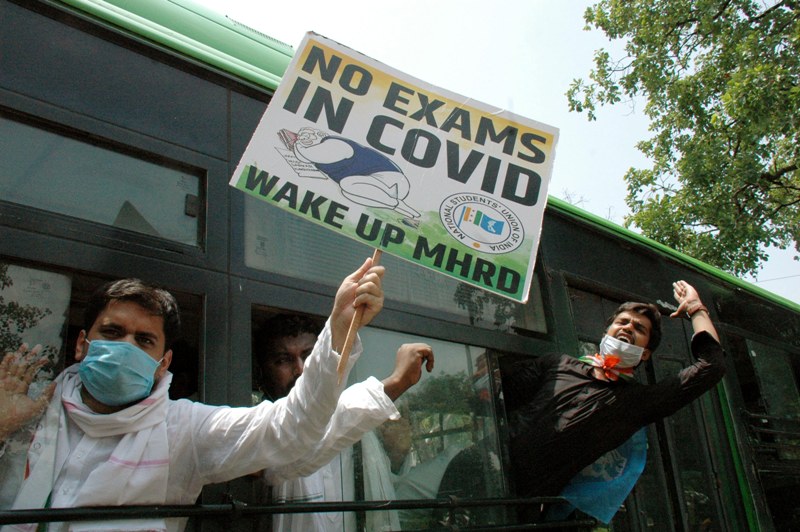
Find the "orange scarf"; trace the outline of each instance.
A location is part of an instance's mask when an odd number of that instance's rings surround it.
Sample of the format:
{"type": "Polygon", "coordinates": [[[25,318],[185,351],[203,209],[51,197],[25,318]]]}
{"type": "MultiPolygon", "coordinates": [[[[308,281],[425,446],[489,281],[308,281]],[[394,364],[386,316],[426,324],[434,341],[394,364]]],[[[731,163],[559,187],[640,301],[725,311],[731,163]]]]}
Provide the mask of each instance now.
{"type": "Polygon", "coordinates": [[[583,356],[579,358],[580,361],[593,366],[593,372],[595,377],[600,380],[610,382],[614,382],[622,378],[626,380],[633,380],[633,368],[620,368],[616,367],[620,361],[620,357],[610,354],[608,355],[596,354],[589,356],[583,356]]]}

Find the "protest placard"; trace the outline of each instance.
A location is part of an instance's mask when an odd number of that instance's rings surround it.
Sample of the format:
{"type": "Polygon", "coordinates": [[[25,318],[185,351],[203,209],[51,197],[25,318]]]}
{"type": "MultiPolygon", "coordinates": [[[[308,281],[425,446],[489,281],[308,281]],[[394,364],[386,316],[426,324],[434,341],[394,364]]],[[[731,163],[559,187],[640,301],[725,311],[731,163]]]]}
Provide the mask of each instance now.
{"type": "Polygon", "coordinates": [[[556,128],[495,108],[413,78],[319,35],[309,32],[296,53],[229,182],[235,188],[368,245],[516,301],[527,301],[558,135],[556,128]]]}

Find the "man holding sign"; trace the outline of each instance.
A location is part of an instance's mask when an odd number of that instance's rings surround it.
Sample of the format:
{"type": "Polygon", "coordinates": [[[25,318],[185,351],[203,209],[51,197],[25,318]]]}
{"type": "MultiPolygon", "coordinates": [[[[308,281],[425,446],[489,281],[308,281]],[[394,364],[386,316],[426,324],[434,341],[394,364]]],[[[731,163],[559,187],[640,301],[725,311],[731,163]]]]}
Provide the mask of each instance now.
{"type": "MultiPolygon", "coordinates": [[[[348,387],[342,394],[323,438],[313,451],[296,462],[264,471],[264,480],[269,487],[267,501],[273,503],[303,503],[351,500],[355,497],[353,456],[351,446],[365,434],[390,419],[399,419],[400,414],[392,402],[421,379],[423,366],[429,372],[433,369],[434,358],[431,346],[421,343],[402,344],[395,355],[395,365],[391,374],[380,381],[372,377],[348,387]]],[[[253,353],[257,361],[259,384],[264,400],[275,401],[287,396],[305,370],[305,361],[312,351],[322,324],[312,317],[279,313],[267,320],[254,335],[253,353]]],[[[272,531],[277,532],[322,532],[354,529],[355,523],[347,523],[355,517],[337,512],[322,513],[276,514],[272,517],[272,531]]]]}
{"type": "MultiPolygon", "coordinates": [[[[342,389],[337,372],[339,354],[357,309],[361,312],[360,326],[368,324],[383,307],[382,277],[385,269],[369,260],[343,281],[335,296],[333,310],[308,358],[304,373],[283,401],[263,403],[251,408],[233,408],[169,399],[171,345],[179,335],[180,319],[176,301],[170,293],[132,278],[106,283],[91,296],[85,312],[85,328],[77,335],[76,363],[57,377],[55,392],[29,448],[27,466],[15,478],[20,487],[12,509],[64,508],[95,506],[193,504],[205,484],[224,482],[264,468],[279,468],[304,458],[316,449],[329,425],[342,389]]],[[[119,520],[87,524],[91,530],[182,530],[184,519],[119,520]]],[[[4,373],[26,379],[27,369],[3,366],[4,373]]],[[[361,353],[361,343],[356,339],[347,372],[361,353]]],[[[37,362],[27,357],[15,357],[13,363],[36,367],[37,362]]],[[[3,386],[15,395],[27,386],[3,386]]],[[[20,404],[16,397],[3,396],[11,404],[20,404]]],[[[36,525],[23,525],[14,529],[33,530],[36,525]]],[[[51,529],[66,529],[66,525],[57,523],[51,529]]],[[[82,526],[73,522],[70,530],[80,530],[82,526]]]]}

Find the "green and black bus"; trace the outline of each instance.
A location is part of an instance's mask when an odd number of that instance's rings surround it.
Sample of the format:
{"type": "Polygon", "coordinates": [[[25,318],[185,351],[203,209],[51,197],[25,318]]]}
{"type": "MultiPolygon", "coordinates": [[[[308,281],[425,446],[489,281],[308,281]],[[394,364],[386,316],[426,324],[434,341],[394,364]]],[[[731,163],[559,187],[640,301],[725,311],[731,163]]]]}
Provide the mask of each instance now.
{"type": "MultiPolygon", "coordinates": [[[[172,395],[216,404],[251,405],[254,393],[251,335],[261,322],[278,311],[327,316],[337,283],[373,252],[371,246],[316,229],[312,224],[246,196],[227,184],[294,52],[291,47],[236,21],[185,0],[0,0],[0,340],[5,351],[22,338],[44,343],[58,370],[71,363],[88,293],[108,279],[132,276],[169,288],[181,305],[185,333],[174,351],[172,395]]],[[[413,431],[408,460],[419,466],[470,446],[480,446],[499,460],[477,468],[491,506],[470,506],[471,500],[441,499],[433,482],[420,497],[397,488],[397,498],[376,512],[365,468],[375,447],[365,441],[354,449],[354,500],[337,508],[354,512],[358,530],[379,530],[385,517],[404,530],[469,527],[440,518],[458,506],[495,516],[481,528],[520,530],[548,525],[519,523],[513,510],[516,499],[506,447],[507,420],[502,401],[503,367],[509,361],[556,351],[576,354],[595,348],[607,317],[622,300],[657,302],[665,316],[675,309],[670,283],[683,278],[698,288],[718,328],[727,354],[725,378],[714,390],[669,418],[648,427],[648,459],[644,474],[608,528],[617,531],[800,530],[800,306],[559,200],[548,199],[530,299],[523,306],[384,255],[386,308],[362,335],[366,353],[350,378],[389,374],[397,345],[425,340],[435,348],[437,368],[399,401],[413,431]],[[494,375],[483,395],[472,385],[482,367],[494,375]]],[[[247,478],[206,488],[196,506],[182,508],[136,507],[136,515],[189,515],[189,529],[255,530],[274,507],[259,503],[257,482],[247,478]]],[[[666,319],[662,347],[637,378],[646,382],[674,373],[691,362],[688,321],[666,319]]],[[[25,519],[47,522],[98,517],[97,509],[43,510],[25,519]]],[[[7,443],[1,462],[24,453],[24,441],[7,443]]],[[[581,516],[556,526],[592,529],[591,520],[581,516]]],[[[0,509],[0,525],[20,522],[20,513],[0,509]]],[[[308,507],[287,505],[279,511],[308,511],[308,507]]]]}

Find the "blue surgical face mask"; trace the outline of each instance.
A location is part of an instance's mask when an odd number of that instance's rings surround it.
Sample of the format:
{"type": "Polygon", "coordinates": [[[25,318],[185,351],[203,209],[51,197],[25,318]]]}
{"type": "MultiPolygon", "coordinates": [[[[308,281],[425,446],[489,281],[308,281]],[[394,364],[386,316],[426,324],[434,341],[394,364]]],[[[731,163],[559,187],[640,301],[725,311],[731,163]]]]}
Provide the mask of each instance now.
{"type": "Polygon", "coordinates": [[[618,365],[619,368],[632,368],[638,365],[644,352],[644,348],[631,344],[622,341],[608,335],[604,335],[599,347],[601,355],[615,355],[619,357],[620,361],[618,365]]]}
{"type": "Polygon", "coordinates": [[[96,340],[89,342],[87,354],[81,362],[78,371],[82,383],[95,399],[108,406],[120,406],[136,402],[148,396],[152,390],[155,372],[161,361],[156,361],[145,352],[136,346],[127,342],[117,341],[96,340]]]}

